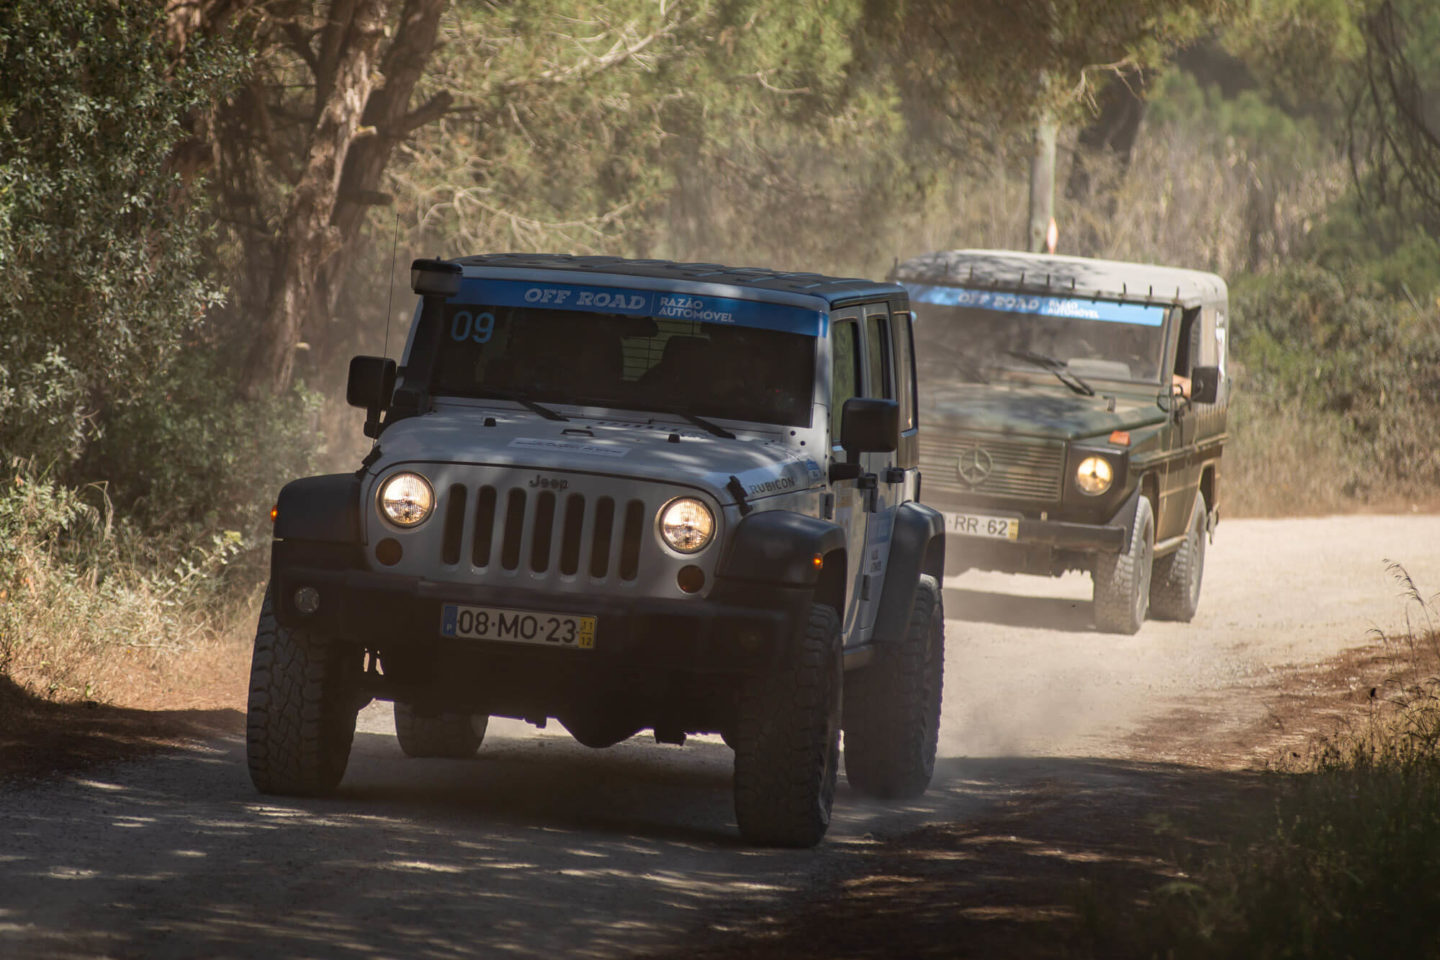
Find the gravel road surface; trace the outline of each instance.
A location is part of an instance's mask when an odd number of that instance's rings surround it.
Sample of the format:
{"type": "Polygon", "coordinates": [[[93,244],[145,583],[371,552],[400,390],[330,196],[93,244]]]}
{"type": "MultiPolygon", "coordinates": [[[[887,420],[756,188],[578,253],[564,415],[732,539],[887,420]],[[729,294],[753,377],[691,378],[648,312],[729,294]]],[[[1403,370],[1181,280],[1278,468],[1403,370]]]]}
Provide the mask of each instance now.
{"type": "Polygon", "coordinates": [[[1406,601],[1385,562],[1402,562],[1424,596],[1440,590],[1440,517],[1411,515],[1224,522],[1209,553],[1200,613],[1191,625],[1150,622],[1135,638],[1097,634],[1091,627],[1088,578],[1045,580],[973,573],[946,581],[947,669],[941,752],[934,786],[921,801],[893,808],[863,802],[841,784],[831,835],[816,851],[749,850],[736,837],[730,798],[730,752],[715,738],[694,738],[684,747],[657,745],[644,735],[604,752],[582,748],[555,726],[542,732],[512,721],[494,721],[478,759],[470,762],[405,760],[393,738],[388,703],[366,708],[347,777],[335,798],[303,801],[260,797],[247,781],[240,739],[223,739],[67,779],[0,791],[0,957],[415,957],[619,957],[674,947],[695,931],[733,923],[823,885],[869,847],[927,824],[980,818],[1039,783],[1076,785],[1120,775],[1107,764],[1160,760],[1199,763],[1204,757],[1155,756],[1153,730],[1178,723],[1197,729],[1239,729],[1265,710],[1259,693],[1287,670],[1324,660],[1372,639],[1371,631],[1402,632],[1420,608],[1406,601]]]}

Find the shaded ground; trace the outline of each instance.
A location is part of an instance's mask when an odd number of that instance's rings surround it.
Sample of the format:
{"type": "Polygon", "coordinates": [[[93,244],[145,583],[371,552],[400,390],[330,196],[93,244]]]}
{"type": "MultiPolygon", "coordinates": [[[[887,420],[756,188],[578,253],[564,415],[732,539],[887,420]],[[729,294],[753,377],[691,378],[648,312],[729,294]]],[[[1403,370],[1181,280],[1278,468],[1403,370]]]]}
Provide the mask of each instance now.
{"type": "Polygon", "coordinates": [[[0,675],[0,781],[31,780],[84,769],[99,764],[134,758],[157,750],[175,747],[185,742],[240,730],[244,717],[238,709],[194,710],[154,710],[122,708],[90,701],[59,703],[37,697],[0,675]]]}
{"type": "MultiPolygon", "coordinates": [[[[941,757],[930,792],[912,804],[869,804],[842,781],[829,838],[815,851],[757,850],[738,842],[730,796],[732,754],[715,738],[697,738],[682,749],[638,739],[595,753],[559,732],[497,720],[475,761],[418,763],[400,756],[386,704],[366,709],[347,777],[334,798],[261,798],[246,778],[238,717],[245,681],[224,680],[227,699],[155,701],[235,712],[107,710],[101,707],[6,706],[4,743],[50,753],[49,764],[87,764],[109,739],[118,751],[158,751],[151,760],[5,792],[0,813],[0,956],[23,957],[455,957],[684,957],[1149,956],[1157,952],[1126,921],[1208,845],[1236,833],[1275,779],[1257,770],[1304,750],[1308,737],[1344,716],[1363,718],[1389,669],[1384,650],[1353,651],[1368,629],[1404,630],[1407,616],[1384,559],[1400,556],[1424,585],[1440,582],[1440,517],[1236,522],[1214,546],[1201,613],[1192,624],[1150,623],[1134,638],[1095,632],[1086,582],[1007,579],[972,573],[946,582],[947,658],[941,757]],[[215,721],[230,732],[183,750],[162,749],[215,721]]],[[[189,697],[205,686],[191,666],[174,687],[189,697]]],[[[24,752],[0,748],[0,765],[20,760],[24,752]]]]}
{"type": "MultiPolygon", "coordinates": [[[[1283,769],[1319,737],[1362,720],[1380,698],[1403,650],[1378,644],[1314,665],[1277,671],[1274,685],[1263,692],[1265,720],[1252,726],[1227,728],[1211,703],[1183,709],[1132,739],[1138,755],[1188,758],[1187,762],[1054,761],[1055,776],[1002,804],[1002,811],[977,821],[935,824],[883,842],[841,864],[823,887],[775,912],[733,911],[704,924],[684,948],[655,954],[653,960],[767,960],[914,957],[1119,958],[1164,955],[1163,932],[1137,927],[1134,916],[1162,886],[1179,880],[1213,848],[1243,835],[1270,807],[1283,769]]],[[[1004,780],[1006,760],[967,762],[969,775],[980,776],[982,766],[1004,780]]]]}

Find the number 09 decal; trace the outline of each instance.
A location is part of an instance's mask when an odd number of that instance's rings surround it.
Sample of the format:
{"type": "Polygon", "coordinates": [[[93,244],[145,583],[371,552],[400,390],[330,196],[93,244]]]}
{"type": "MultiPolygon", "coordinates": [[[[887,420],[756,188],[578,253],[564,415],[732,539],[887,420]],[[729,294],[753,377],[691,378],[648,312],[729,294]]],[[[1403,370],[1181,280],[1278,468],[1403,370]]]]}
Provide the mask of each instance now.
{"type": "Polygon", "coordinates": [[[468,311],[461,310],[453,315],[451,332],[452,340],[456,342],[472,341],[479,344],[488,343],[493,335],[495,318],[491,312],[482,312],[477,316],[468,311]]]}

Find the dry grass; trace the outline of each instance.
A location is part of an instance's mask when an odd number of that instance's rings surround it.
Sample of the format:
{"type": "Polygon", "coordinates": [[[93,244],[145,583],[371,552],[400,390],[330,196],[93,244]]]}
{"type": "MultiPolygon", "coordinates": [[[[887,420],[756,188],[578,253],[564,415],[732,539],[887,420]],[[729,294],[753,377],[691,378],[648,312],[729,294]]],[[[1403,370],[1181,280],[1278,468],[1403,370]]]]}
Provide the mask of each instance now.
{"type": "Polygon", "coordinates": [[[0,488],[0,672],[36,695],[59,701],[97,700],[140,707],[233,705],[243,694],[244,645],[259,601],[254,571],[235,562],[246,552],[238,534],[218,534],[206,545],[190,548],[159,545],[117,521],[106,508],[102,490],[71,491],[22,472],[0,488]]]}
{"type": "MultiPolygon", "coordinates": [[[[1256,807],[1250,828],[1190,870],[1192,879],[1157,891],[1155,906],[1134,926],[1144,944],[1135,954],[1180,958],[1253,957],[1440,957],[1440,638],[1435,600],[1424,596],[1398,564],[1391,571],[1408,595],[1411,628],[1402,636],[1380,638],[1392,651],[1391,677],[1371,689],[1369,711],[1275,770],[1271,805],[1256,807]]],[[[1098,928],[1112,930],[1126,924],[1101,910],[1098,928]]]]}

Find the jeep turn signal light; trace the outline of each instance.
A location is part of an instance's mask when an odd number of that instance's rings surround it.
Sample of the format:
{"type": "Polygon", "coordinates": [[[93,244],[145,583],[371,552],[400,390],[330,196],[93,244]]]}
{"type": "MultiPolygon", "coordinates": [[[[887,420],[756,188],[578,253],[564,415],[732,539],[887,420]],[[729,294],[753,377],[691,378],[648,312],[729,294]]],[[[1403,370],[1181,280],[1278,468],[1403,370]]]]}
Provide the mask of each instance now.
{"type": "Polygon", "coordinates": [[[822,569],[824,564],[823,556],[817,554],[812,557],[812,562],[814,569],[818,571],[822,569]]]}
{"type": "Polygon", "coordinates": [[[275,505],[270,508],[269,514],[272,525],[277,521],[278,515],[278,505],[275,505]]]}
{"type": "Polygon", "coordinates": [[[1109,442],[1117,445],[1126,446],[1130,444],[1131,440],[1129,432],[1124,430],[1114,430],[1109,437],[1109,442]]]}

